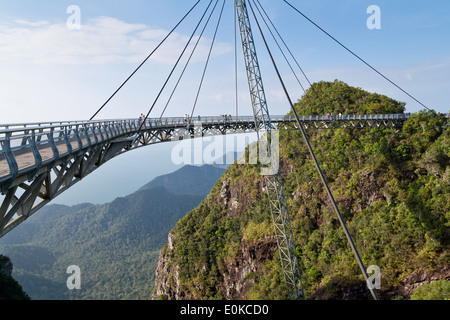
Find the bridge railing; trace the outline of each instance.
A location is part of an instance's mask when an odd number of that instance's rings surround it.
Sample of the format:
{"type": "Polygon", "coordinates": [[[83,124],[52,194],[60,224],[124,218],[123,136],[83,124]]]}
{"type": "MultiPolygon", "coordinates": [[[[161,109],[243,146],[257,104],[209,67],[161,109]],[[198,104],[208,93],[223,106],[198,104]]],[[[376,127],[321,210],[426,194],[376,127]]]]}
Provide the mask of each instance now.
{"type": "Polygon", "coordinates": [[[58,159],[62,156],[72,153],[102,142],[116,138],[120,136],[136,132],[139,125],[138,120],[108,120],[106,121],[80,121],[21,124],[10,124],[0,126],[0,182],[4,176],[15,176],[22,171],[40,167],[58,159]]]}
{"type": "MultiPolygon", "coordinates": [[[[404,120],[409,118],[411,114],[409,113],[404,113],[402,114],[337,114],[315,115],[299,115],[300,121],[348,121],[367,120],[365,121],[374,120],[372,121],[381,120],[404,120]]],[[[271,119],[273,121],[296,121],[295,115],[288,115],[286,116],[278,117],[276,116],[271,119]]]]}
{"type": "MultiPolygon", "coordinates": [[[[199,121],[203,124],[254,123],[254,116],[241,116],[237,117],[221,115],[222,116],[200,116],[191,118],[183,117],[176,117],[147,119],[144,124],[138,119],[103,120],[95,121],[61,121],[42,123],[10,124],[0,125],[0,181],[14,177],[24,170],[29,171],[51,163],[64,156],[81,150],[97,144],[124,136],[129,136],[136,133],[141,128],[145,130],[156,128],[179,128],[194,124],[199,121]]],[[[329,114],[325,115],[300,115],[300,121],[320,121],[331,122],[335,121],[402,120],[409,118],[410,114],[337,114],[329,114]]],[[[295,122],[296,118],[292,115],[284,116],[271,116],[271,122],[295,122]]]]}
{"type": "MultiPolygon", "coordinates": [[[[76,127],[90,127],[121,126],[140,126],[141,123],[139,119],[113,119],[111,120],[87,121],[64,121],[44,122],[28,123],[6,124],[0,124],[0,135],[8,132],[12,133],[41,130],[45,130],[53,128],[76,127]]],[[[301,121],[317,121],[372,120],[387,120],[406,119],[411,116],[407,113],[402,114],[348,114],[308,115],[299,115],[301,121]]],[[[233,121],[244,122],[255,120],[253,116],[199,116],[188,119],[189,124],[198,121],[206,123],[216,123],[233,121]]],[[[186,118],[180,117],[168,117],[166,118],[151,118],[146,121],[144,128],[165,125],[182,125],[187,123],[186,118]]],[[[293,115],[282,116],[276,115],[271,117],[271,121],[297,121],[293,115]]]]}

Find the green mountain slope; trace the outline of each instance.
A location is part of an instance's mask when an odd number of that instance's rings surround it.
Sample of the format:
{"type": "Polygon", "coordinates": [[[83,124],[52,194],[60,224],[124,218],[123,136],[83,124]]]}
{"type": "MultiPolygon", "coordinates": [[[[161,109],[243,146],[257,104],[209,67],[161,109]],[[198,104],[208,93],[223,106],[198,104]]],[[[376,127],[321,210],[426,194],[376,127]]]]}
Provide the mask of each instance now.
{"type": "MultiPolygon", "coordinates": [[[[112,299],[151,299],[154,283],[154,275],[160,251],[167,239],[167,235],[179,219],[198,205],[205,195],[172,194],[163,187],[155,185],[138,191],[126,197],[118,198],[112,202],[102,205],[83,204],[71,207],[56,205],[48,205],[26,222],[7,235],[0,243],[0,251],[11,258],[15,266],[14,277],[23,287],[32,299],[93,299],[97,300],[112,299]],[[82,291],[69,291],[66,285],[68,277],[67,268],[72,265],[80,266],[81,272],[82,291]]],[[[189,178],[189,185],[198,181],[204,189],[208,183],[210,188],[225,170],[217,171],[207,177],[192,177],[188,169],[162,180],[170,184],[177,180],[182,188],[183,174],[189,178]]]]}
{"type": "Polygon", "coordinates": [[[195,166],[186,165],[173,173],[161,176],[154,179],[139,190],[143,190],[155,186],[164,186],[165,189],[171,193],[176,194],[189,194],[206,196],[211,189],[211,178],[218,179],[225,171],[225,169],[211,165],[195,166]]]}
{"type": "MultiPolygon", "coordinates": [[[[338,204],[366,266],[375,265],[380,266],[382,278],[381,296],[385,299],[411,296],[408,285],[415,273],[422,272],[449,280],[450,202],[450,150],[449,129],[444,116],[439,116],[432,112],[419,112],[411,117],[402,128],[375,128],[308,131],[313,146],[338,204]]],[[[163,250],[157,271],[154,298],[179,299],[286,299],[286,292],[263,179],[257,165],[232,165],[200,206],[183,218],[171,232],[169,244],[163,250]]],[[[290,131],[280,133],[280,160],[293,230],[301,265],[303,286],[309,299],[369,299],[369,294],[357,264],[299,132],[290,131]]],[[[405,105],[382,95],[369,93],[341,82],[318,82],[296,106],[300,114],[353,113],[402,113],[405,105]]]]}

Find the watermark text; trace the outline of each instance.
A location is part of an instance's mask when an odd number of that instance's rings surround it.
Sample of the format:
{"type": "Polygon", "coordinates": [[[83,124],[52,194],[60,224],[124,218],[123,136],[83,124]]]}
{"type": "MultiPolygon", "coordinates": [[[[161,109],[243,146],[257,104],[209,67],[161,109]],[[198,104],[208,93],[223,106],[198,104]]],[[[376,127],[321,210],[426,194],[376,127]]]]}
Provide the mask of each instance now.
{"type": "Polygon", "coordinates": [[[79,6],[75,5],[70,5],[67,9],[66,13],[70,15],[68,19],[67,20],[66,25],[69,30],[80,30],[81,28],[81,10],[79,6]]]}
{"type": "Polygon", "coordinates": [[[376,5],[372,5],[367,8],[367,14],[368,14],[372,15],[367,19],[367,28],[370,30],[380,30],[381,28],[381,10],[379,6],[376,5]]]}
{"type": "Polygon", "coordinates": [[[72,265],[67,268],[67,274],[71,274],[67,280],[67,288],[70,290],[81,290],[81,268],[75,265],[72,265]]]}

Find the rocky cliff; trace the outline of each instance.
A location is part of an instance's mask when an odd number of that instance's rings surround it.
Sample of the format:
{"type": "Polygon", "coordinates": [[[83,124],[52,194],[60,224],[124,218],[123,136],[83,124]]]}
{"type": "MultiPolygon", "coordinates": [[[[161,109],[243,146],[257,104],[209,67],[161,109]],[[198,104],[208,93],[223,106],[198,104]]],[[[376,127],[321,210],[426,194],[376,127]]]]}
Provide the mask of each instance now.
{"type": "MultiPolygon", "coordinates": [[[[263,269],[264,263],[272,258],[277,249],[276,239],[272,236],[265,239],[261,242],[250,244],[243,240],[237,256],[224,266],[224,274],[222,280],[217,285],[223,299],[230,300],[241,300],[246,299],[246,294],[255,284],[254,274],[263,269]]],[[[156,273],[156,284],[154,292],[153,299],[188,300],[195,300],[200,297],[193,292],[202,290],[202,286],[198,286],[195,291],[185,290],[185,287],[181,285],[178,266],[170,263],[170,257],[173,253],[173,234],[169,234],[169,245],[162,251],[156,273]]]]}
{"type": "MultiPolygon", "coordinates": [[[[417,287],[427,282],[448,278],[450,234],[450,205],[448,197],[450,193],[450,131],[445,118],[432,112],[419,112],[411,117],[402,128],[381,128],[308,131],[311,141],[328,182],[366,266],[375,265],[381,269],[382,288],[379,292],[383,299],[407,299],[417,287]]],[[[286,292],[263,179],[258,165],[235,165],[231,166],[202,203],[179,222],[169,237],[169,242],[161,252],[153,299],[286,299],[286,292]]],[[[308,299],[370,299],[370,295],[356,262],[299,133],[288,131],[280,134],[280,163],[298,256],[301,264],[302,282],[308,299]]],[[[337,81],[332,83],[318,83],[295,107],[306,114],[343,113],[402,113],[405,105],[381,95],[372,94],[337,81]]]]}

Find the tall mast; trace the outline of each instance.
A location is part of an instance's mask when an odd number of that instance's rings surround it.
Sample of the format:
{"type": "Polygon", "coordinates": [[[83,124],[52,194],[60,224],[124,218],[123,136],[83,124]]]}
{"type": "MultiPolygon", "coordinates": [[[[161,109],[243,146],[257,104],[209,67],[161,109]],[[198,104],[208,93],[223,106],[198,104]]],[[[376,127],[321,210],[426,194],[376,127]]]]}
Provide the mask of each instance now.
{"type": "Polygon", "coordinates": [[[265,170],[264,174],[267,192],[281,260],[282,267],[287,287],[289,297],[291,300],[304,299],[304,294],[302,286],[299,266],[284,189],[283,181],[278,163],[278,146],[272,146],[272,140],[277,133],[272,125],[267,103],[253,36],[246,4],[246,0],[235,0],[236,12],[238,19],[243,51],[249,86],[251,100],[261,153],[261,146],[264,145],[267,158],[269,163],[265,170]],[[258,130],[263,127],[264,133],[260,138],[261,133],[258,130]]]}

